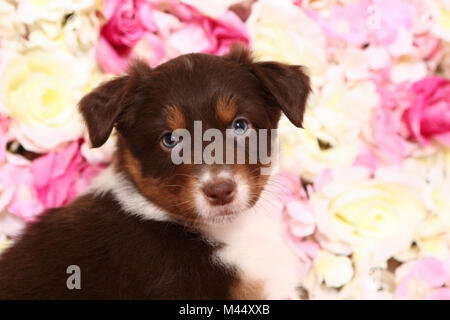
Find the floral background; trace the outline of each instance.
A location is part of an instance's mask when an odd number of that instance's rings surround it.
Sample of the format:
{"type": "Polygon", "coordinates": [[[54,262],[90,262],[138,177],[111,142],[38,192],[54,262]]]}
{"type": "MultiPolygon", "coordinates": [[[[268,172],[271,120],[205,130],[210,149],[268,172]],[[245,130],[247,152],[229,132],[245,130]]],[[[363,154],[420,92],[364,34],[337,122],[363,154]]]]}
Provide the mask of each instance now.
{"type": "Polygon", "coordinates": [[[110,162],[114,146],[114,136],[100,149],[90,149],[77,108],[77,101],[98,84],[125,70],[131,58],[140,57],[154,66],[187,52],[226,53],[232,41],[240,41],[253,48],[256,59],[305,65],[312,79],[313,91],[308,103],[303,129],[294,128],[285,118],[280,123],[281,155],[279,206],[286,228],[286,237],[306,267],[299,299],[450,299],[450,0],[258,0],[0,0],[0,250],[11,244],[26,223],[34,220],[47,208],[66,204],[87,187],[92,179],[110,162]]]}

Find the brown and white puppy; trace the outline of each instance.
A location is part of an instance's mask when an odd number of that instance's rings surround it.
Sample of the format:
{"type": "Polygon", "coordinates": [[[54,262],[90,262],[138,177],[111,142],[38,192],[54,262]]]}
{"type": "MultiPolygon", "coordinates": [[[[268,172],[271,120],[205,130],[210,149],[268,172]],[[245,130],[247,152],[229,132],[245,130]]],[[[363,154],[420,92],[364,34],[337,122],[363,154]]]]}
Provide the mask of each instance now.
{"type": "Polygon", "coordinates": [[[246,49],[234,47],[230,54],[221,57],[202,54],[190,54],[178,57],[153,69],[141,62],[134,63],[127,74],[104,83],[80,101],[80,110],[85,120],[93,147],[100,147],[116,127],[118,135],[116,158],[112,166],[103,173],[90,190],[65,207],[48,210],[34,223],[28,226],[21,237],[0,258],[0,299],[127,299],[132,298],[155,299],[280,299],[293,297],[301,268],[297,259],[283,239],[280,221],[266,210],[254,210],[266,199],[262,196],[269,176],[261,174],[262,164],[174,164],[171,160],[171,149],[181,141],[175,141],[172,132],[181,128],[193,131],[193,121],[202,120],[202,129],[215,128],[224,131],[229,128],[240,134],[250,127],[256,129],[275,129],[282,111],[296,126],[300,126],[309,89],[309,80],[300,67],[273,62],[254,62],[246,49]],[[72,265],[79,266],[81,288],[69,290],[67,286],[67,268],[72,265]]]}

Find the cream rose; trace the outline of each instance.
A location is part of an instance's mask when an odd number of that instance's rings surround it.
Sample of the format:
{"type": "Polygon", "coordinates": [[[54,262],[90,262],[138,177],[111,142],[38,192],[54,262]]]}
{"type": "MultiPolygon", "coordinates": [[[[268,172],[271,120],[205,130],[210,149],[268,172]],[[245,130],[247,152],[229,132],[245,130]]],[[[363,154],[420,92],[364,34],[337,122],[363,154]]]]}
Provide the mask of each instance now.
{"type": "Polygon", "coordinates": [[[357,144],[352,144],[336,145],[331,148],[321,148],[318,138],[308,129],[300,129],[292,125],[286,117],[283,117],[279,125],[279,131],[280,151],[281,155],[280,159],[281,167],[284,169],[297,174],[299,173],[303,178],[309,181],[313,181],[319,173],[328,168],[337,168],[351,165],[354,161],[358,152],[357,144]]]}
{"type": "Polygon", "coordinates": [[[354,272],[351,259],[346,256],[341,256],[335,255],[325,250],[321,250],[313,264],[312,270],[303,281],[310,286],[314,283],[318,284],[323,282],[328,287],[338,288],[348,283],[352,279],[354,272]]]}
{"type": "Polygon", "coordinates": [[[363,128],[369,126],[373,109],[379,105],[379,96],[374,85],[368,81],[346,81],[344,75],[344,69],[340,67],[329,67],[326,76],[326,84],[319,90],[315,90],[309,99],[305,114],[303,126],[308,129],[320,139],[325,141],[333,145],[348,143],[354,144],[360,135],[363,128]]]}
{"type": "Polygon", "coordinates": [[[420,188],[416,187],[416,182],[392,172],[377,172],[376,178],[370,178],[368,172],[362,168],[354,167],[333,171],[327,184],[323,184],[311,197],[311,204],[317,223],[318,237],[323,247],[337,254],[354,254],[355,263],[363,259],[369,261],[371,265],[381,265],[396,253],[406,250],[410,247],[418,227],[425,217],[426,209],[421,197],[420,188]]]}
{"type": "Polygon", "coordinates": [[[432,32],[438,37],[450,42],[450,3],[446,0],[438,0],[436,1],[430,1],[431,9],[432,14],[433,18],[432,32]]]}
{"type": "Polygon", "coordinates": [[[373,109],[379,105],[379,96],[374,85],[368,81],[345,81],[344,70],[339,67],[330,67],[326,75],[326,85],[322,88],[313,92],[308,101],[303,123],[304,131],[294,127],[284,118],[280,123],[279,128],[281,159],[282,167],[291,171],[300,172],[303,177],[311,181],[322,171],[327,168],[334,168],[352,165],[361,147],[361,137],[364,129],[370,127],[370,123],[373,109]]]}
{"type": "Polygon", "coordinates": [[[251,14],[247,22],[254,52],[256,58],[263,60],[274,60],[286,63],[303,65],[307,67],[308,72],[312,78],[313,83],[318,82],[325,72],[327,65],[327,61],[325,51],[325,38],[319,26],[300,9],[289,1],[278,1],[265,0],[256,2],[253,6],[251,14]]]}
{"type": "Polygon", "coordinates": [[[86,58],[75,58],[64,52],[54,52],[30,51],[22,55],[14,57],[6,64],[2,79],[0,110],[10,116],[13,120],[11,132],[27,150],[38,152],[45,152],[53,149],[62,143],[76,139],[82,135],[82,125],[77,108],[77,103],[87,89],[92,70],[91,62],[86,58]]]}

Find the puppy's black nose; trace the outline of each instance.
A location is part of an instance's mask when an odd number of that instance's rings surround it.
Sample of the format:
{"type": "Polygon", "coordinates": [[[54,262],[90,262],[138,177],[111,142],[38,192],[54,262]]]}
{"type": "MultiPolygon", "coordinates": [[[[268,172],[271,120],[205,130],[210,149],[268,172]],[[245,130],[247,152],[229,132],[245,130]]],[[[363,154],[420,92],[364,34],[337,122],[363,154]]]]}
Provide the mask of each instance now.
{"type": "Polygon", "coordinates": [[[202,187],[202,190],[209,202],[214,205],[224,205],[230,203],[233,199],[235,192],[236,187],[235,184],[232,180],[219,180],[221,181],[210,182],[206,184],[202,187]]]}

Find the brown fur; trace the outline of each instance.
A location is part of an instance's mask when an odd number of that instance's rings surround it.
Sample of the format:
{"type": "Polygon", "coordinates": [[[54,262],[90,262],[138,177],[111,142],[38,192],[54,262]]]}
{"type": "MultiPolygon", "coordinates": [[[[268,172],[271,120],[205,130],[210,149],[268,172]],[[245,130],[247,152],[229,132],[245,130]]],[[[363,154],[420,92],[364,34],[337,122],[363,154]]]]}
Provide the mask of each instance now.
{"type": "Polygon", "coordinates": [[[172,131],[179,129],[185,128],[186,126],[185,120],[183,114],[178,107],[174,106],[170,106],[166,108],[167,110],[167,116],[166,120],[169,127],[172,131]]]}
{"type": "MultiPolygon", "coordinates": [[[[126,74],[103,84],[80,100],[80,110],[86,122],[92,146],[101,146],[108,138],[113,128],[117,128],[118,140],[114,164],[116,170],[126,177],[149,202],[165,210],[173,222],[147,220],[122,210],[116,199],[108,192],[102,195],[92,193],[81,196],[71,204],[61,208],[48,210],[34,223],[30,224],[15,244],[0,256],[0,299],[94,299],[118,299],[137,298],[160,299],[205,299],[262,298],[262,287],[239,276],[238,270],[214,262],[213,255],[221,245],[205,240],[196,227],[198,217],[193,202],[199,175],[206,166],[190,164],[174,165],[170,159],[170,152],[161,148],[160,139],[163,132],[181,127],[192,131],[194,121],[202,120],[204,130],[215,127],[225,133],[234,117],[245,117],[255,129],[275,129],[282,111],[295,125],[300,126],[309,89],[309,80],[299,67],[273,62],[253,62],[248,51],[234,46],[231,53],[223,57],[201,54],[183,55],[153,69],[137,60],[126,74]],[[82,290],[68,290],[66,286],[66,270],[69,265],[80,265],[82,290]]],[[[229,169],[232,174],[240,173],[250,183],[250,204],[256,203],[268,179],[258,171],[264,165],[258,164],[211,165],[208,169],[229,169]]]]}
{"type": "Polygon", "coordinates": [[[223,97],[219,97],[217,100],[216,106],[216,110],[218,118],[225,124],[230,124],[231,122],[234,118],[236,114],[237,110],[237,105],[235,100],[234,97],[229,98],[223,97]]]}
{"type": "Polygon", "coordinates": [[[248,279],[244,276],[238,274],[237,279],[233,283],[231,289],[231,293],[232,299],[241,300],[261,300],[265,298],[264,287],[260,281],[256,281],[248,279]]]}

